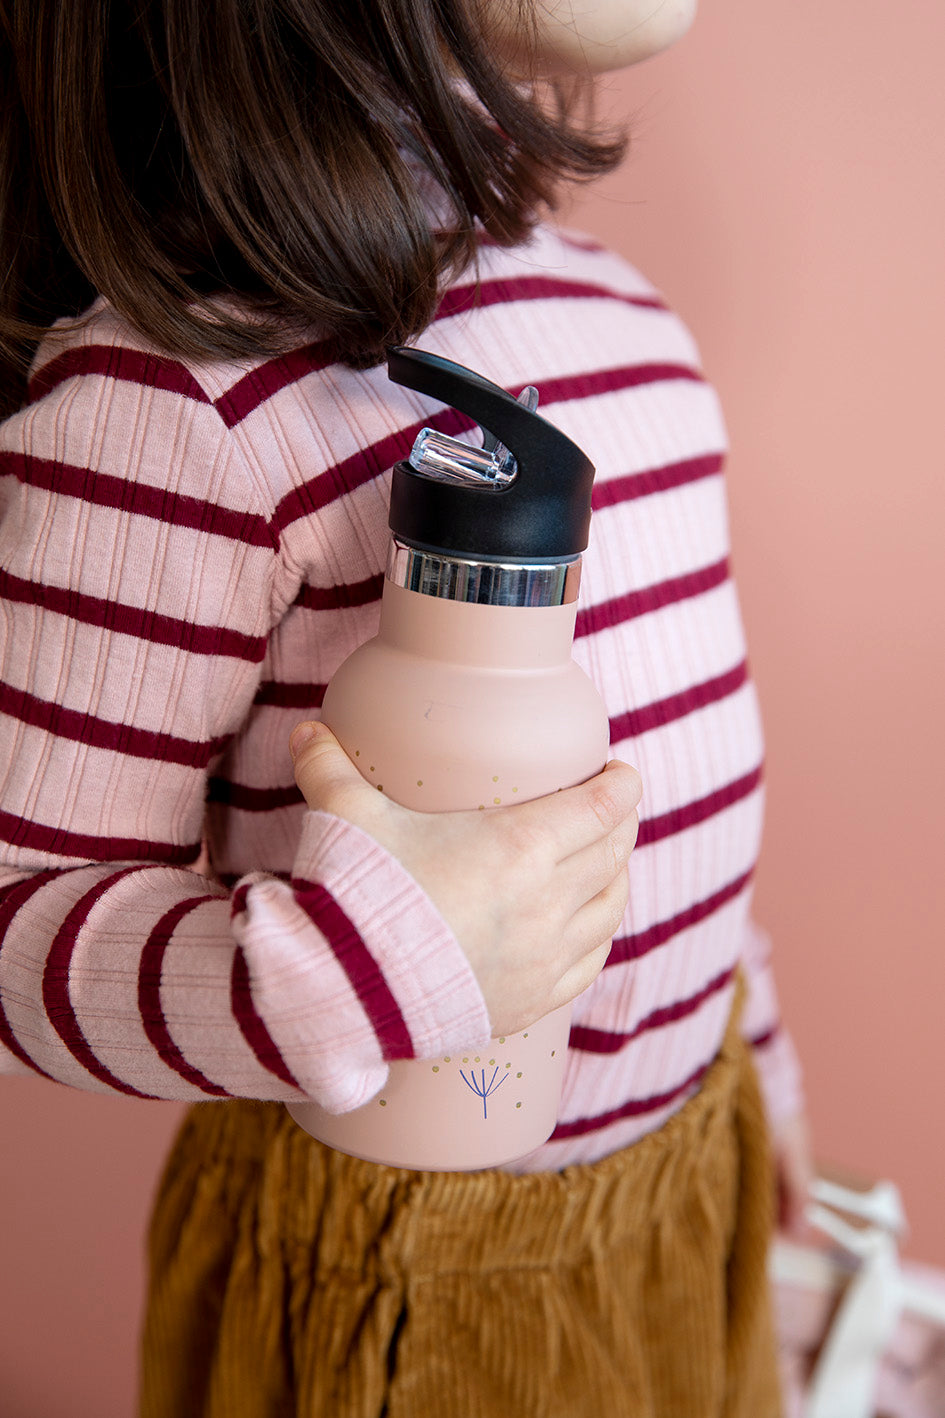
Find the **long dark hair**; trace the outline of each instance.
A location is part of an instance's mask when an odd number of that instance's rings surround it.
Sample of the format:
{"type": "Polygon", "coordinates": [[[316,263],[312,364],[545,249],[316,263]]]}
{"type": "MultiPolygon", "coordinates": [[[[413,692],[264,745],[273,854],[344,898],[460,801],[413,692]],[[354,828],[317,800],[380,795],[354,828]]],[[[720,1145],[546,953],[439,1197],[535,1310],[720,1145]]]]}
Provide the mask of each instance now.
{"type": "MultiPolygon", "coordinates": [[[[521,240],[565,179],[580,180],[612,168],[623,154],[622,138],[597,133],[574,94],[502,71],[467,0],[0,0],[0,376],[3,407],[16,407],[24,369],[43,330],[58,316],[79,314],[100,293],[151,342],[171,353],[196,358],[277,350],[304,329],[333,340],[339,358],[362,367],[380,361],[386,344],[407,341],[430,322],[444,280],[470,265],[482,234],[504,245],[521,240]],[[435,182],[447,207],[445,220],[432,224],[419,177],[435,182]]],[[[508,0],[526,17],[534,0],[508,0]]]]}

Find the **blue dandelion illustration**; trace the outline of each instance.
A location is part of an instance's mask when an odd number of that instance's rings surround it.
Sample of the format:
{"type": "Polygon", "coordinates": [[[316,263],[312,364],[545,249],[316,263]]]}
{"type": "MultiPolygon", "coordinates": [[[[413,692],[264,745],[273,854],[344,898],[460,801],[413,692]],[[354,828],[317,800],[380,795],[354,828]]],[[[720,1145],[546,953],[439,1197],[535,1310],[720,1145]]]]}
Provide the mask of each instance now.
{"type": "Polygon", "coordinates": [[[470,1069],[470,1078],[460,1069],[461,1076],[468,1087],[482,1099],[484,1120],[487,1120],[487,1100],[501,1085],[508,1075],[503,1073],[500,1079],[495,1082],[500,1070],[496,1067],[488,1084],[486,1082],[486,1070],[480,1070],[480,1077],[477,1081],[475,1070],[470,1069]]]}

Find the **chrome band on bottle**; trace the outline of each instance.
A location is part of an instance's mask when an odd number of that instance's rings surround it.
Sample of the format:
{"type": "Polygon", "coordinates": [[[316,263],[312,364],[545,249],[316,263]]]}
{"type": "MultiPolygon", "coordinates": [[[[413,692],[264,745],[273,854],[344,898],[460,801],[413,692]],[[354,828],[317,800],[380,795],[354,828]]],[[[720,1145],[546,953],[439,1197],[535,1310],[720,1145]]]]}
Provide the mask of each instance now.
{"type": "Polygon", "coordinates": [[[576,557],[564,563],[505,563],[468,560],[411,547],[392,538],[389,550],[386,576],[395,585],[426,595],[448,600],[502,606],[541,607],[571,604],[577,600],[581,571],[581,557],[576,557]]]}

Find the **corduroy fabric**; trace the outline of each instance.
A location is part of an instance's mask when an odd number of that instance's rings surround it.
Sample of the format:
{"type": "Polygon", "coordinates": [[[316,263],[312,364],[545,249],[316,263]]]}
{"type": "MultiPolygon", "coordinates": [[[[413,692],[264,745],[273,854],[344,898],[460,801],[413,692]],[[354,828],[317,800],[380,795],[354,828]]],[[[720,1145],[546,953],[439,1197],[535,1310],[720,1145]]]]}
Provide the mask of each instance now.
{"type": "Polygon", "coordinates": [[[768,1140],[753,1064],[733,1022],[700,1091],[657,1132],[600,1162],[542,1174],[409,1172],[351,1159],[307,1137],[277,1103],[200,1103],[190,1111],[166,1170],[151,1231],[152,1279],[143,1345],[142,1418],[588,1418],[777,1418],[780,1408],[766,1274],[772,1192],[768,1140]]]}

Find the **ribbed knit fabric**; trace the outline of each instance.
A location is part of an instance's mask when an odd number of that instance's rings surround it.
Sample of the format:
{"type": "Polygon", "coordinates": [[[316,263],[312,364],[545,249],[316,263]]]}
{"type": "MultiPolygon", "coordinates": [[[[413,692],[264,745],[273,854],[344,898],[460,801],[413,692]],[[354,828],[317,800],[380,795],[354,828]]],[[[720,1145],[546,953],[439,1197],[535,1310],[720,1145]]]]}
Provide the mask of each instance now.
{"type": "Polygon", "coordinates": [[[263,1104],[198,1105],[191,1113],[169,1163],[151,1232],[152,1282],[145,1337],[142,1418],[509,1418],[775,1418],[780,1410],[765,1268],[771,1192],[763,1112],[750,1059],[736,1029],[732,1029],[700,1092],[657,1133],[601,1162],[538,1175],[415,1173],[365,1163],[334,1152],[292,1127],[283,1109],[263,1104]]]}
{"type": "MultiPolygon", "coordinates": [[[[335,364],[317,341],[280,358],[190,367],[152,351],[101,301],[83,323],[56,328],[37,353],[29,406],[0,427],[0,841],[0,1068],[41,1073],[80,1088],[168,1098],[313,1098],[338,1111],[374,1097],[393,1058],[433,1057],[484,1044],[490,1032],[482,995],[455,938],[407,872],[356,828],[305,808],[294,784],[286,740],[295,723],[315,713],[333,669],[375,629],[386,549],[389,470],[424,423],[468,434],[464,419],[388,382],[384,369],[357,372],[335,364]]],[[[597,1159],[656,1128],[693,1094],[718,1049],[730,1010],[735,966],[744,962],[751,984],[744,1028],[755,1044],[773,1117],[799,1105],[797,1066],[779,1021],[764,939],[748,915],[762,818],[762,737],[729,561],[721,417],[689,334],[652,288],[619,258],[545,229],[519,251],[483,247],[479,285],[469,275],[448,292],[421,345],[478,370],[514,392],[534,382],[545,413],[587,451],[597,467],[592,538],[585,560],[575,653],[608,705],[614,752],[640,768],[645,792],[627,914],[600,980],[577,1002],[558,1130],[520,1169],[539,1170],[597,1159]]]]}

